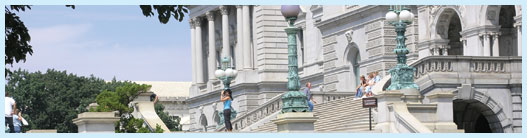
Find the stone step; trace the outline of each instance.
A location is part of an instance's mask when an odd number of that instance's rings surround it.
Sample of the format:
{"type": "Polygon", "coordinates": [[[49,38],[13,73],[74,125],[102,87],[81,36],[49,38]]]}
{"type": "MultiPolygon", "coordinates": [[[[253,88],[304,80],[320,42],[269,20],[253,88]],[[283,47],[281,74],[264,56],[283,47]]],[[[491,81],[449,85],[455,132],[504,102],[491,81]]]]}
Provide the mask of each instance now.
{"type": "MultiPolygon", "coordinates": [[[[349,98],[344,98],[327,102],[325,103],[315,104],[314,110],[315,116],[319,118],[315,124],[315,132],[342,132],[375,133],[369,130],[369,119],[368,117],[369,113],[367,108],[362,108],[362,100],[353,100],[353,97],[347,97],[349,98]]],[[[277,132],[276,124],[270,121],[250,131],[259,132],[277,132]]],[[[376,124],[372,119],[372,125],[376,124]]]]}

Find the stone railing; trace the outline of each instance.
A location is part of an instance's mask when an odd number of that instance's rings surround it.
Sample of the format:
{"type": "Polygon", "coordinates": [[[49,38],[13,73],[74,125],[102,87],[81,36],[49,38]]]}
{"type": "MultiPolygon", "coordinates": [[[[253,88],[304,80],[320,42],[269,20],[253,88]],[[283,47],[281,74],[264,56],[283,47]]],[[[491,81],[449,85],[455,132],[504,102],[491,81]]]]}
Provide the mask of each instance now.
{"type": "Polygon", "coordinates": [[[484,57],[462,56],[430,56],[422,59],[409,65],[416,68],[415,79],[418,79],[423,76],[432,72],[455,72],[462,73],[460,72],[481,73],[496,73],[513,72],[519,69],[521,73],[521,67],[514,68],[510,63],[521,63],[521,57],[484,57]]]}
{"type": "MultiPolygon", "coordinates": [[[[281,96],[284,94],[279,94],[255,109],[248,112],[247,113],[237,117],[233,120],[232,121],[233,130],[242,130],[263,119],[277,112],[280,112],[282,108],[282,103],[281,96]]],[[[326,92],[312,91],[313,98],[317,98],[318,97],[322,98],[322,101],[316,101],[320,103],[319,104],[328,102],[349,97],[352,97],[356,94],[353,92],[326,92]]],[[[218,131],[222,131],[226,128],[223,126],[216,130],[218,131]]]]}
{"type": "MultiPolygon", "coordinates": [[[[514,57],[505,56],[501,57],[461,56],[429,56],[409,64],[409,66],[412,66],[416,68],[414,75],[415,80],[419,79],[431,73],[436,73],[441,72],[450,73],[448,72],[464,74],[465,73],[517,73],[521,75],[521,64],[522,60],[521,57],[516,56],[514,57]]],[[[391,83],[391,76],[387,74],[381,81],[381,85],[372,87],[373,93],[375,94],[383,90],[388,87],[391,83]]]]}
{"type": "MultiPolygon", "coordinates": [[[[282,107],[282,103],[281,96],[284,94],[279,94],[257,108],[248,112],[247,113],[237,117],[235,119],[231,121],[232,123],[233,130],[238,131],[236,130],[241,130],[262,119],[276,112],[277,112],[281,111],[282,107]]],[[[225,128],[225,126],[218,128],[217,131],[223,131],[225,128]]]]}
{"type": "Polygon", "coordinates": [[[428,128],[410,113],[409,111],[406,103],[394,103],[388,106],[390,113],[394,119],[394,125],[398,132],[403,133],[432,133],[432,131],[428,128]]]}

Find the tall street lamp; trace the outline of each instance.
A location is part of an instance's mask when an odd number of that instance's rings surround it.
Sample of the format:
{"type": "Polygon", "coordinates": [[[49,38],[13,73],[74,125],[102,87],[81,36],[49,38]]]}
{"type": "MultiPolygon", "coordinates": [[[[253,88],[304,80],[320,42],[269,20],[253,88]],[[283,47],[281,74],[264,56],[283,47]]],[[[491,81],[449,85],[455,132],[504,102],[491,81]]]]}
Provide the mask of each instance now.
{"type": "Polygon", "coordinates": [[[230,89],[230,85],[232,80],[237,76],[237,70],[233,69],[235,68],[231,66],[231,62],[229,57],[223,57],[221,61],[221,67],[218,67],[218,70],[215,71],[215,74],[216,78],[217,78],[223,82],[224,86],[224,90],[230,89]]]}
{"type": "Polygon", "coordinates": [[[395,26],[395,30],[397,34],[396,38],[397,44],[394,50],[395,54],[397,54],[397,65],[393,68],[388,71],[391,75],[391,85],[386,90],[397,90],[410,88],[411,89],[419,89],[418,85],[414,83],[414,73],[416,70],[415,68],[407,65],[406,63],[407,59],[406,54],[410,53],[406,47],[405,42],[406,38],[405,37],[406,26],[412,23],[414,16],[407,7],[402,6],[398,5],[399,6],[390,6],[390,11],[386,15],[386,19],[391,25],[395,26]]]}
{"type": "Polygon", "coordinates": [[[306,96],[303,92],[299,92],[300,84],[298,73],[297,45],[296,40],[296,35],[299,29],[294,27],[294,23],[300,11],[300,7],[297,5],[285,5],[281,6],[281,10],[282,14],[286,19],[288,26],[285,30],[287,34],[288,38],[288,85],[287,83],[288,92],[281,97],[283,102],[282,113],[295,112],[308,112],[308,108],[306,96]]]}

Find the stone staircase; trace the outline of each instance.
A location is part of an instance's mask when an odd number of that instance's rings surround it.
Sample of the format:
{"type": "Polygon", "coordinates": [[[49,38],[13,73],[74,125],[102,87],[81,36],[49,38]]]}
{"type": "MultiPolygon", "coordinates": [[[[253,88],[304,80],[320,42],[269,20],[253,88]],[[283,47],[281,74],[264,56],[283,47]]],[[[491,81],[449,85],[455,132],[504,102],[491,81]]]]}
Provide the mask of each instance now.
{"type": "MultiPolygon", "coordinates": [[[[362,108],[362,104],[360,99],[354,101],[352,97],[345,98],[336,100],[325,103],[317,104],[315,105],[314,110],[315,116],[319,118],[315,123],[315,132],[351,132],[370,133],[374,132],[369,130],[369,114],[368,108],[362,108]]],[[[258,128],[250,131],[254,132],[277,132],[277,126],[271,120],[258,128]]],[[[372,129],[376,124],[372,119],[372,129]]]]}

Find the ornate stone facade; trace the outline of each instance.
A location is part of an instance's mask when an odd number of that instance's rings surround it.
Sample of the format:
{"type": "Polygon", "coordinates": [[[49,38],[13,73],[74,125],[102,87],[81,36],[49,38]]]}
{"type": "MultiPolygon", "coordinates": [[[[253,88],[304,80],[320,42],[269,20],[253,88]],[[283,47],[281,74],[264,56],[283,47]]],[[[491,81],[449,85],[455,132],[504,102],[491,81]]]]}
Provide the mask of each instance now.
{"type": "MultiPolygon", "coordinates": [[[[491,63],[480,60],[473,60],[465,65],[471,72],[498,75],[502,73],[511,73],[511,64],[504,64],[517,58],[508,59],[503,56],[518,56],[521,52],[513,52],[521,49],[521,24],[521,6],[431,6],[410,6],[411,11],[417,16],[411,25],[407,26],[406,43],[409,50],[408,63],[416,69],[415,79],[423,95],[439,90],[450,90],[464,93],[460,85],[469,85],[493,99],[493,103],[483,103],[491,109],[496,109],[491,105],[499,105],[502,109],[496,114],[502,123],[501,128],[497,127],[495,120],[487,119],[495,132],[521,132],[521,117],[517,115],[520,110],[517,97],[521,97],[521,82],[513,82],[506,84],[490,81],[487,87],[483,85],[486,80],[484,76],[473,76],[472,81],[460,74],[461,81],[450,84],[434,83],[449,79],[439,77],[429,82],[424,80],[423,76],[435,74],[430,72],[450,73],[463,70],[453,65],[459,63],[449,59],[457,56],[495,58],[491,63]],[[493,98],[494,94],[489,93],[494,90],[510,98],[493,98]],[[425,60],[436,56],[443,56],[443,59],[425,60]],[[509,119],[510,123],[502,122],[509,119]]],[[[382,77],[386,77],[387,71],[397,65],[396,56],[393,52],[396,44],[395,37],[395,28],[383,20],[389,6],[357,6],[353,5],[331,6],[313,5],[311,6],[302,6],[302,10],[295,24],[300,30],[298,34],[298,61],[301,85],[312,81],[312,91],[323,93],[354,93],[360,76],[372,72],[379,71],[382,77]]],[[[226,25],[230,32],[221,34],[215,41],[230,41],[229,45],[216,45],[216,50],[228,46],[233,48],[228,55],[232,56],[240,73],[232,85],[234,97],[233,105],[241,119],[237,119],[240,126],[254,123],[266,116],[243,116],[247,114],[265,110],[262,106],[274,105],[266,103],[274,97],[287,91],[287,37],[284,30],[287,24],[280,12],[280,6],[190,6],[190,17],[195,26],[199,19],[204,20],[207,13],[220,17],[226,14],[228,18],[215,18],[215,30],[221,30],[226,25]],[[220,14],[225,9],[228,13],[220,14]]],[[[222,110],[222,104],[219,100],[220,81],[203,79],[203,84],[198,79],[211,74],[206,70],[215,66],[201,66],[215,60],[205,60],[212,54],[200,53],[199,49],[209,48],[196,41],[206,41],[207,37],[193,37],[193,59],[196,63],[193,74],[194,79],[187,102],[190,114],[191,131],[214,130],[216,126],[215,112],[222,110]]],[[[315,100],[323,101],[326,97],[315,97],[315,100]]],[[[456,107],[468,102],[462,100],[456,107]]],[[[190,35],[197,35],[202,33],[194,32],[190,35]]],[[[472,129],[470,125],[462,128],[472,129]]],[[[267,112],[267,116],[275,112],[267,112]]],[[[201,32],[208,32],[205,28],[201,32]]],[[[201,26],[206,27],[205,22],[201,26]]],[[[225,55],[225,51],[219,55],[225,55]]]]}

